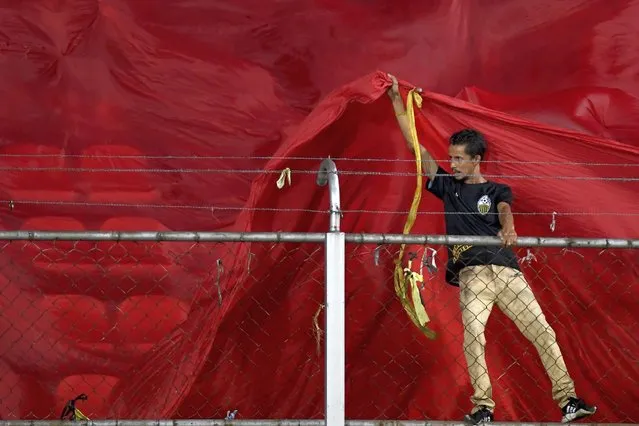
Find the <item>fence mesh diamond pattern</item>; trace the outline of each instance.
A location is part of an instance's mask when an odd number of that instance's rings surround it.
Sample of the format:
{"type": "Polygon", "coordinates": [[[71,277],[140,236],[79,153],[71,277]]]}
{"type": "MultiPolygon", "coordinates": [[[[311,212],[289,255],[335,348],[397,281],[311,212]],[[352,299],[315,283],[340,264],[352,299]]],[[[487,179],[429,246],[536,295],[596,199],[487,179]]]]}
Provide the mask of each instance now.
{"type": "MultiPolygon", "coordinates": [[[[321,419],[324,415],[324,246],[319,243],[245,242],[5,241],[0,250],[0,417],[4,419],[56,419],[67,401],[85,393],[89,399],[76,401],[77,407],[91,419],[132,418],[155,407],[173,418],[223,418],[236,411],[237,419],[321,419]]],[[[348,419],[417,419],[456,420],[470,409],[472,391],[468,363],[479,377],[485,364],[477,357],[483,353],[490,376],[491,395],[502,417],[533,421],[557,420],[551,382],[544,371],[565,368],[578,390],[589,389],[587,396],[605,408],[597,421],[606,421],[609,412],[625,421],[638,421],[634,404],[639,378],[626,374],[625,363],[637,364],[637,249],[518,248],[521,270],[541,310],[536,309],[520,289],[514,292],[512,273],[500,284],[487,270],[469,269],[462,281],[476,283],[469,299],[468,286],[457,289],[445,284],[446,246],[406,246],[405,260],[412,259],[411,269],[423,277],[418,287],[436,337],[429,338],[412,323],[396,295],[393,273],[399,245],[348,244],[346,259],[346,407],[348,419]],[[558,359],[555,346],[542,337],[556,336],[563,360],[558,359]]],[[[555,377],[556,392],[571,388],[565,377],[555,377]]],[[[477,385],[485,388],[488,382],[482,378],[477,385]]]]}
{"type": "Polygon", "coordinates": [[[83,393],[89,398],[75,404],[89,419],[130,417],[146,404],[173,407],[174,418],[224,418],[228,411],[258,419],[279,415],[316,418],[323,416],[323,357],[320,345],[323,331],[323,248],[321,244],[70,241],[6,241],[0,249],[0,375],[1,379],[0,416],[5,419],[53,419],[59,416],[65,403],[83,393]],[[292,379],[305,398],[292,398],[285,385],[292,379]]]}
{"type": "Polygon", "coordinates": [[[403,266],[412,258],[412,269],[424,278],[419,284],[421,300],[430,318],[429,325],[438,336],[430,340],[412,324],[393,291],[393,266],[399,251],[399,245],[351,245],[347,251],[347,363],[347,416],[359,419],[421,419],[454,420],[462,418],[472,407],[473,388],[470,377],[473,372],[482,402],[495,402],[499,418],[520,421],[557,421],[561,416],[557,405],[564,404],[573,390],[599,407],[597,421],[637,422],[638,413],[632,402],[638,397],[639,378],[629,372],[638,361],[639,340],[634,332],[639,325],[636,316],[639,254],[635,249],[552,248],[519,248],[515,250],[521,271],[477,266],[461,270],[457,289],[445,283],[447,246],[406,246],[403,266]],[[352,396],[366,394],[367,389],[383,389],[365,399],[352,396]]]}

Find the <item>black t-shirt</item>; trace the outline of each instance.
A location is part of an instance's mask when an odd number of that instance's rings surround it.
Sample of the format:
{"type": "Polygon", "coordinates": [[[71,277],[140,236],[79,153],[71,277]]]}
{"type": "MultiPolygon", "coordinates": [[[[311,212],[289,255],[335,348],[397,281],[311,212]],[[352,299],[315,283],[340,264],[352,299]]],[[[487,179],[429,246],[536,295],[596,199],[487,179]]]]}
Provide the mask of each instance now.
{"type": "MultiPolygon", "coordinates": [[[[497,208],[501,201],[512,205],[513,197],[511,189],[506,185],[493,182],[487,182],[479,184],[468,184],[457,180],[439,166],[436,178],[428,181],[427,186],[428,191],[444,201],[446,232],[449,235],[496,236],[501,229],[497,208]]],[[[502,247],[494,246],[448,245],[448,261],[446,279],[449,284],[458,286],[458,272],[466,266],[489,265],[507,266],[519,270],[518,260],[513,250],[502,247]]]]}

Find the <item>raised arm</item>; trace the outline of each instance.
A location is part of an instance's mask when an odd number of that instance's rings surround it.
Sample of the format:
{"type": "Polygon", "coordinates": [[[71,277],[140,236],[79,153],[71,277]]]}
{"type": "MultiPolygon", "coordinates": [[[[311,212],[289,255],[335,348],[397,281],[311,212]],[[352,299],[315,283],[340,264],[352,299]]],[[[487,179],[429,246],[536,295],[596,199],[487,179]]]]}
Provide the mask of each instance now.
{"type": "MultiPolygon", "coordinates": [[[[392,85],[387,92],[392,102],[399,126],[404,137],[409,150],[414,154],[413,146],[410,131],[409,123],[402,98],[399,92],[398,83],[397,79],[392,75],[388,74],[392,81],[392,85]]],[[[419,144],[423,171],[430,179],[434,178],[438,170],[438,166],[436,162],[427,150],[421,145],[419,144]]]]}

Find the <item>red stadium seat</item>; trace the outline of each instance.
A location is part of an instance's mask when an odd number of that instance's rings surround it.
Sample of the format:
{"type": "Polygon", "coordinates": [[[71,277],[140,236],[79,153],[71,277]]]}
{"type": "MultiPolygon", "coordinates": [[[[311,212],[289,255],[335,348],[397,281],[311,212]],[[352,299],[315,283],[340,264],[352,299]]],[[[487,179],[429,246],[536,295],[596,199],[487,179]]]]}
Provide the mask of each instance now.
{"type": "Polygon", "coordinates": [[[134,343],[154,344],[158,342],[186,319],[189,309],[189,304],[181,300],[163,296],[133,296],[122,302],[118,307],[119,315],[118,326],[126,335],[128,343],[134,343]]]}
{"type": "MultiPolygon", "coordinates": [[[[0,260],[0,272],[15,283],[23,288],[32,288],[47,293],[49,289],[60,291],[58,279],[59,274],[57,270],[63,265],[82,265],[94,243],[79,241],[14,241],[3,248],[0,260]]],[[[84,226],[80,221],[69,217],[43,216],[26,219],[19,228],[23,230],[41,230],[56,231],[60,230],[75,231],[84,231],[84,226]]],[[[63,281],[68,284],[73,281],[73,277],[67,277],[63,281]]]]}
{"type": "MultiPolygon", "coordinates": [[[[101,265],[106,267],[110,276],[116,282],[119,289],[126,297],[136,295],[165,294],[189,300],[196,285],[193,281],[187,282],[186,278],[189,271],[184,265],[186,259],[191,259],[191,251],[194,244],[181,242],[138,242],[134,241],[112,242],[98,242],[97,248],[101,253],[108,254],[101,261],[101,265]]],[[[168,231],[166,227],[155,219],[139,217],[114,217],[104,222],[100,229],[104,231],[168,231]]]]}
{"type": "MultiPolygon", "coordinates": [[[[173,243],[141,242],[105,242],[99,242],[100,248],[111,256],[103,261],[114,264],[154,264],[169,265],[173,262],[169,254],[172,245],[174,250],[178,246],[185,251],[185,243],[173,243]]],[[[155,219],[143,217],[114,217],[105,221],[100,227],[100,231],[126,231],[130,232],[149,231],[158,231],[156,232],[168,231],[168,228],[155,219]]]]}
{"type": "Polygon", "coordinates": [[[0,181],[3,185],[3,189],[12,200],[63,201],[70,201],[75,200],[78,194],[74,191],[73,180],[74,176],[69,172],[62,170],[49,170],[53,169],[62,169],[68,166],[65,156],[65,151],[59,147],[26,143],[6,145],[0,149],[0,181]],[[34,169],[50,169],[40,171],[34,169]]]}
{"type": "MultiPolygon", "coordinates": [[[[25,288],[37,289],[45,294],[70,295],[86,295],[102,300],[120,301],[132,295],[162,294],[166,292],[170,295],[188,299],[192,293],[191,287],[184,283],[185,270],[176,259],[183,253],[189,253],[190,243],[177,243],[90,241],[39,241],[35,242],[13,242],[5,252],[10,256],[3,256],[0,271],[6,270],[8,275],[25,288]]],[[[150,218],[122,217],[107,220],[100,228],[104,230],[167,230],[162,224],[150,218]]],[[[23,222],[22,229],[69,230],[84,231],[84,226],[74,219],[63,217],[36,217],[23,222]]]]}
{"type": "Polygon", "coordinates": [[[116,315],[109,317],[105,303],[90,296],[76,295],[59,295],[55,296],[45,296],[39,302],[39,309],[47,314],[52,328],[61,333],[67,338],[77,342],[89,343],[110,342],[110,332],[116,324],[116,315]]]}
{"type": "Polygon", "coordinates": [[[93,145],[82,152],[85,157],[81,158],[80,165],[81,169],[131,169],[131,172],[114,171],[82,172],[80,185],[89,201],[94,202],[138,204],[155,203],[159,198],[160,192],[151,182],[150,173],[145,170],[149,168],[146,159],[142,158],[139,151],[129,146],[123,145],[93,145]]]}

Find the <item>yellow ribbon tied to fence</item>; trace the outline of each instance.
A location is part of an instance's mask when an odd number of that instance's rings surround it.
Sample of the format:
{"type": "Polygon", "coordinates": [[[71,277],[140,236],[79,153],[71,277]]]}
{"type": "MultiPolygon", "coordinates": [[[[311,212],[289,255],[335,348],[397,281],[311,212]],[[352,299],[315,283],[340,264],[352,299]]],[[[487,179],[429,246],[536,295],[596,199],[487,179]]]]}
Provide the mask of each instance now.
{"type": "Polygon", "coordinates": [[[280,189],[284,188],[284,187],[287,182],[290,187],[291,185],[291,169],[289,168],[285,168],[280,174],[280,175],[276,183],[276,186],[280,189]]]}
{"type": "Polygon", "coordinates": [[[81,400],[85,402],[88,398],[87,394],[81,394],[73,399],[68,401],[64,407],[61,415],[60,420],[82,421],[90,421],[90,419],[79,410],[76,406],[76,402],[81,400]]]}
{"type": "MultiPolygon", "coordinates": [[[[408,260],[407,268],[402,267],[402,260],[406,244],[402,244],[398,257],[395,262],[394,280],[395,290],[404,309],[412,321],[428,338],[432,339],[436,338],[436,333],[426,325],[430,320],[422,301],[418,283],[423,281],[423,276],[412,270],[412,260],[408,260]]],[[[409,234],[415,222],[422,193],[422,163],[415,119],[415,106],[421,108],[423,97],[413,88],[408,94],[406,105],[406,112],[410,127],[411,141],[414,150],[416,161],[417,183],[411,207],[404,227],[403,234],[409,234]]]]}

